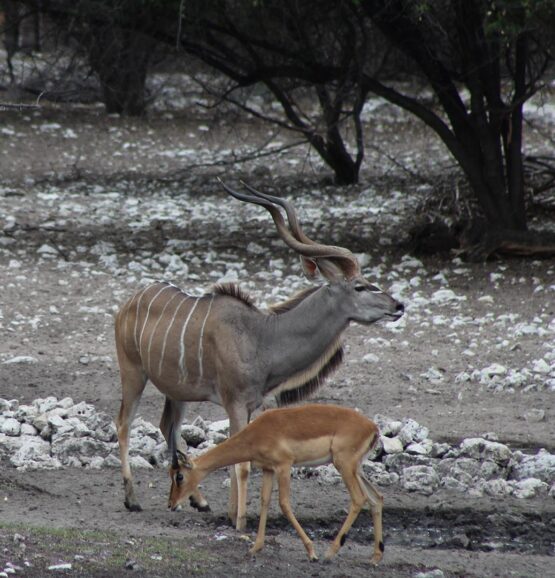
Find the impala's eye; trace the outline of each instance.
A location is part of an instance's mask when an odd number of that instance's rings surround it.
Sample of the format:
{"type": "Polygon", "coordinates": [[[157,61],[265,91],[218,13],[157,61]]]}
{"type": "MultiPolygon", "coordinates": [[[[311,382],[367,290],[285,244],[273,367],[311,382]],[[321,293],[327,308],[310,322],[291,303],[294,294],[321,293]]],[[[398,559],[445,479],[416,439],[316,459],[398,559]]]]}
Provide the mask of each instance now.
{"type": "Polygon", "coordinates": [[[176,475],[175,480],[176,478],[176,482],[178,485],[183,481],[184,477],[182,473],[180,472],[179,471],[176,475]]]}

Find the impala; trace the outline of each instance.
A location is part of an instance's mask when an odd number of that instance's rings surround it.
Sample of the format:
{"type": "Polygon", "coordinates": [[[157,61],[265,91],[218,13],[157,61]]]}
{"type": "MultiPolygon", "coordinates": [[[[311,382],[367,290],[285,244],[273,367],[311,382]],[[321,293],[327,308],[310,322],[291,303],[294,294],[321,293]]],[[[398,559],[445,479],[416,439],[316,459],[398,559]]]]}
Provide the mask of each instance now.
{"type": "Polygon", "coordinates": [[[331,463],[337,468],[350,494],[351,501],[348,514],[341,528],[326,553],[326,560],[334,556],[345,541],[346,535],[366,502],[370,502],[374,528],[374,552],[372,561],[377,564],[383,556],[382,523],[383,496],[361,473],[361,463],[379,439],[379,431],[375,423],[354,410],[332,405],[311,404],[299,407],[267,410],[245,427],[242,431],[192,461],[174,446],[170,446],[172,461],[170,468],[171,486],[169,504],[173,511],[198,488],[198,484],[209,474],[219,468],[248,461],[263,471],[260,518],[256,540],[249,553],[254,554],[263,548],[268,510],[275,475],[278,481],[280,507],[299,535],[311,561],[317,560],[313,544],[295,517],[290,504],[290,474],[292,466],[306,466],[310,467],[331,463]]]}
{"type": "MultiPolygon", "coordinates": [[[[186,402],[208,400],[223,406],[230,419],[230,435],[236,434],[247,425],[253,411],[261,405],[264,397],[272,393],[282,405],[306,399],[341,362],[344,355],[340,337],[351,321],[369,325],[381,319],[397,320],[403,313],[403,305],[364,279],[355,256],[347,249],[315,243],[301,229],[292,205],[280,198],[264,194],[247,187],[249,193],[237,192],[224,185],[227,192],[237,199],[262,206],[270,212],[280,237],[300,256],[306,276],[313,279],[319,270],[329,283],[307,289],[267,312],[260,311],[238,287],[228,284],[215,287],[213,291],[201,297],[192,297],[170,283],[156,282],[139,291],[122,306],[116,317],[115,338],[122,385],[122,400],[117,422],[126,507],[131,510],[141,510],[134,491],[128,456],[130,427],[142,393],[148,378],[166,397],[160,428],[168,444],[182,443],[180,433],[186,402]],[[281,209],[285,210],[289,225],[285,224],[281,209]]],[[[245,527],[248,463],[233,468],[228,511],[230,518],[239,530],[245,527]],[[241,472],[241,484],[237,484],[236,468],[241,472]]],[[[197,492],[191,496],[191,504],[200,509],[209,508],[206,500],[197,492]]]]}

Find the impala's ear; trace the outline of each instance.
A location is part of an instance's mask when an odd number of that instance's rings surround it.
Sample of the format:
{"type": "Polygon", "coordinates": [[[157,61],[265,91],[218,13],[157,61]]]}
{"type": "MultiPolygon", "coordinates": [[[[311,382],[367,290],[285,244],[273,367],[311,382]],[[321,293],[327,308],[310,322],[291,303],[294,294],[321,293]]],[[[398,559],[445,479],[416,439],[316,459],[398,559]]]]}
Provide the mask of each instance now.
{"type": "Polygon", "coordinates": [[[319,269],[317,264],[314,260],[301,256],[300,257],[301,264],[305,276],[310,280],[316,279],[319,273],[319,269]]]}
{"type": "Polygon", "coordinates": [[[188,456],[186,454],[179,450],[177,450],[177,458],[179,466],[184,468],[191,469],[192,467],[192,463],[188,456]]]}

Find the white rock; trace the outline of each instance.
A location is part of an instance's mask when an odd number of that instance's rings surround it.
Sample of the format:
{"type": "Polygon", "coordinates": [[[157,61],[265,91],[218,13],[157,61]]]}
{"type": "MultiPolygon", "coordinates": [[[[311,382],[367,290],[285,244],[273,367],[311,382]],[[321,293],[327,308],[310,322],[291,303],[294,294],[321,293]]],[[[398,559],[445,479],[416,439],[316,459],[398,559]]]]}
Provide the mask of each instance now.
{"type": "Polygon", "coordinates": [[[37,253],[38,253],[42,255],[57,255],[59,254],[57,250],[53,247],[47,244],[43,244],[42,246],[37,249],[37,253]]]}
{"type": "Polygon", "coordinates": [[[440,479],[433,467],[423,465],[419,466],[412,466],[404,469],[401,476],[401,484],[403,488],[409,491],[413,491],[427,495],[430,495],[439,487],[440,479]]]}
{"type": "Polygon", "coordinates": [[[524,413],[524,417],[526,421],[535,423],[543,421],[545,418],[545,411],[542,409],[534,409],[534,408],[529,410],[524,413]]]}
{"type": "Polygon", "coordinates": [[[510,484],[506,480],[502,479],[496,479],[492,480],[487,481],[481,480],[477,483],[477,487],[487,494],[493,496],[507,496],[511,495],[513,490],[510,484]]]}
{"type": "Polygon", "coordinates": [[[528,478],[517,482],[513,482],[513,494],[515,497],[525,499],[532,498],[538,495],[542,495],[546,494],[549,488],[548,484],[537,478],[528,478]]]}
{"type": "Polygon", "coordinates": [[[507,465],[512,455],[511,450],[505,445],[497,442],[489,441],[483,438],[467,438],[460,444],[460,454],[474,459],[482,460],[489,459],[501,465],[507,465]]]}
{"type": "Polygon", "coordinates": [[[406,447],[405,451],[410,454],[425,455],[431,454],[433,444],[432,440],[428,438],[420,442],[414,442],[410,444],[406,447]]]}
{"type": "Polygon", "coordinates": [[[317,471],[317,479],[319,484],[326,485],[336,485],[340,483],[342,478],[338,471],[333,465],[329,464],[329,465],[319,467],[314,469],[317,471]]]}
{"type": "Polygon", "coordinates": [[[154,469],[153,468],[153,466],[146,460],[142,457],[137,455],[138,456],[131,456],[129,459],[130,464],[132,468],[154,469]]]}
{"type": "Polygon", "coordinates": [[[388,436],[393,437],[397,435],[401,429],[403,423],[400,421],[392,419],[386,416],[380,414],[376,414],[373,419],[378,426],[383,437],[384,436],[388,436]]]}
{"type": "Polygon", "coordinates": [[[209,424],[208,428],[209,432],[219,433],[223,434],[228,435],[229,431],[229,419],[223,419],[225,420],[216,421],[209,424]]]}
{"type": "Polygon", "coordinates": [[[403,445],[401,441],[398,437],[390,438],[382,435],[381,440],[384,452],[387,454],[394,454],[403,452],[403,445]]]}
{"type": "Polygon", "coordinates": [[[37,363],[38,361],[35,357],[31,356],[26,356],[22,355],[24,356],[17,356],[9,359],[3,362],[3,364],[24,364],[29,363],[27,364],[37,363]]]}
{"type": "Polygon", "coordinates": [[[440,569],[434,569],[434,570],[422,572],[417,573],[414,577],[415,578],[442,578],[445,576],[444,572],[440,569]]]}
{"type": "Polygon", "coordinates": [[[432,303],[437,304],[445,304],[447,303],[466,300],[466,296],[459,296],[455,294],[455,292],[449,289],[439,289],[433,293],[431,299],[432,303]]]}
{"type": "Polygon", "coordinates": [[[10,461],[15,467],[35,469],[40,467],[51,468],[57,468],[61,467],[61,463],[57,459],[50,457],[50,443],[37,436],[26,436],[21,438],[23,442],[18,450],[10,456],[10,461]]]}
{"type": "Polygon", "coordinates": [[[0,433],[10,436],[19,436],[21,431],[21,424],[17,419],[13,418],[7,418],[1,423],[0,428],[0,433]]]}
{"type": "Polygon", "coordinates": [[[483,369],[482,369],[480,373],[482,381],[486,381],[492,377],[497,376],[505,375],[508,370],[505,366],[495,363],[483,369]]]}
{"type": "Polygon", "coordinates": [[[190,424],[184,424],[182,427],[181,434],[182,438],[186,441],[187,445],[195,447],[206,441],[207,437],[206,432],[200,427],[190,424]]]}
{"type": "Polygon", "coordinates": [[[532,371],[542,374],[549,374],[551,371],[551,367],[544,359],[540,359],[538,360],[534,360],[532,363],[532,371]]]}
{"type": "Polygon", "coordinates": [[[54,571],[62,571],[71,570],[72,568],[72,564],[70,563],[61,563],[63,564],[58,564],[49,566],[47,570],[54,571]]]}
{"type": "Polygon", "coordinates": [[[403,424],[399,432],[398,436],[403,445],[405,446],[413,442],[420,442],[429,437],[429,429],[419,424],[414,420],[409,418],[402,421],[403,424]]]}
{"type": "Polygon", "coordinates": [[[22,423],[21,426],[21,435],[25,435],[32,436],[38,435],[38,430],[32,424],[26,423],[22,423]]]}
{"type": "Polygon", "coordinates": [[[537,478],[547,483],[552,483],[555,478],[555,455],[550,453],[546,449],[542,449],[535,455],[521,455],[520,463],[516,463],[512,466],[510,474],[510,479],[519,480],[523,480],[529,478],[537,478]]]}

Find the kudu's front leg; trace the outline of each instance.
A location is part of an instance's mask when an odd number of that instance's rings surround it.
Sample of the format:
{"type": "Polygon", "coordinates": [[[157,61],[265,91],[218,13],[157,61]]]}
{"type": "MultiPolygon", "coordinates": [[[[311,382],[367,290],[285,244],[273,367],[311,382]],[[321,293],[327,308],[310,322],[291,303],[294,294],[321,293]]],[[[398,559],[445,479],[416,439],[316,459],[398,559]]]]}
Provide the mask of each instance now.
{"type": "Polygon", "coordinates": [[[131,511],[141,511],[142,508],[135,494],[129,460],[129,447],[130,429],[138,407],[141,396],[147,380],[142,368],[132,363],[122,351],[118,350],[122,388],[122,399],[119,413],[116,419],[116,423],[125,496],[124,503],[127,509],[131,511]]]}
{"type": "MultiPolygon", "coordinates": [[[[250,462],[236,464],[231,470],[231,484],[228,505],[228,516],[238,531],[244,531],[246,527],[246,514],[247,494],[248,480],[250,472],[250,462]]],[[[230,437],[240,431],[248,424],[250,417],[250,413],[244,406],[234,405],[228,409],[228,413],[230,420],[230,437]]]]}
{"type": "MultiPolygon", "coordinates": [[[[172,400],[166,396],[164,408],[160,423],[160,429],[169,447],[179,450],[183,443],[180,433],[185,411],[185,402],[172,400]],[[172,440],[169,439],[170,436],[174,436],[172,440]]],[[[200,511],[210,511],[210,506],[197,487],[189,499],[192,507],[200,511]]]]}

